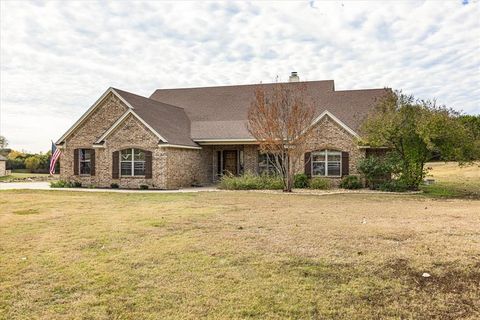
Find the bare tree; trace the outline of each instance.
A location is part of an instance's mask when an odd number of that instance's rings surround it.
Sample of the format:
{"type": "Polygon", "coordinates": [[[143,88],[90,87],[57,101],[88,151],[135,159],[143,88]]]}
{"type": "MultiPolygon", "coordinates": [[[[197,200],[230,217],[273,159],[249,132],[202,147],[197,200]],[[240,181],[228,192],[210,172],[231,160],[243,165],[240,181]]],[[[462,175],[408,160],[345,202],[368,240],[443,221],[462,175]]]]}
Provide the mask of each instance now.
{"type": "Polygon", "coordinates": [[[260,143],[260,151],[265,153],[273,158],[273,163],[283,181],[284,188],[284,192],[291,192],[293,186],[295,169],[298,165],[306,150],[308,137],[309,128],[314,121],[315,110],[312,101],[306,96],[306,87],[301,83],[289,84],[276,83],[273,87],[268,88],[262,84],[258,86],[255,91],[255,97],[248,111],[248,129],[252,136],[260,143]]]}

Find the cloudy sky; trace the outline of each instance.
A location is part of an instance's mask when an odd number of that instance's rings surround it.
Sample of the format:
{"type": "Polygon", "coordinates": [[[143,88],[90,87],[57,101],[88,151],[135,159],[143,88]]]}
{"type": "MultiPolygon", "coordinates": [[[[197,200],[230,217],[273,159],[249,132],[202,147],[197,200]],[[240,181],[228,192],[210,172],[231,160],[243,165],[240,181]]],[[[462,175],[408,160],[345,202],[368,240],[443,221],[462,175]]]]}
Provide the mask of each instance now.
{"type": "Polygon", "coordinates": [[[119,2],[1,1],[1,102],[0,134],[6,136],[12,148],[33,151],[49,150],[50,140],[59,138],[110,85],[148,97],[157,88],[163,88],[273,82],[276,76],[285,81],[291,71],[298,71],[302,80],[335,79],[336,90],[390,87],[403,90],[422,98],[436,98],[439,102],[471,114],[480,113],[480,5],[478,1],[424,1],[356,2],[342,1],[252,2],[119,2]]]}

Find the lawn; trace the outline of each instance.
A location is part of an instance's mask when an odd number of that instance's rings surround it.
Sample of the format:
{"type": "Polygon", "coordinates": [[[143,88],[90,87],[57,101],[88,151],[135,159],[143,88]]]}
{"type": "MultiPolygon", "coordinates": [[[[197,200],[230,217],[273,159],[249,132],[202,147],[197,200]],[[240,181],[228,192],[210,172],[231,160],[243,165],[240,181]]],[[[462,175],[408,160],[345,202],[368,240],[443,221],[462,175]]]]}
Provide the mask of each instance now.
{"type": "Polygon", "coordinates": [[[353,194],[324,196],[272,194],[249,192],[210,192],[191,194],[129,194],[50,191],[0,191],[0,318],[9,319],[338,319],[479,319],[480,312],[480,200],[437,199],[416,195],[353,194]]]}
{"type": "Polygon", "coordinates": [[[421,187],[427,196],[450,198],[461,198],[480,199],[480,163],[471,164],[471,165],[460,166],[455,162],[436,162],[432,163],[428,163],[426,167],[430,168],[427,178],[431,178],[435,179],[435,184],[421,187]]]}

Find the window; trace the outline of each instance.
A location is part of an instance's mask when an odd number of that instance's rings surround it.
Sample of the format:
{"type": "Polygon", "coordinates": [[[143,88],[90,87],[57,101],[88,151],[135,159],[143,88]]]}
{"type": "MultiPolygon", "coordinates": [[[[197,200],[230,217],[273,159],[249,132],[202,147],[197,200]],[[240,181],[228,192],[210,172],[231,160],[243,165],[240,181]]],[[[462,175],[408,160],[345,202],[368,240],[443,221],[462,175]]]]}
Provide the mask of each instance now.
{"type": "Polygon", "coordinates": [[[259,153],[258,158],[258,173],[261,174],[266,174],[273,175],[278,173],[277,169],[275,165],[275,158],[273,154],[263,153],[259,153]]]}
{"type": "Polygon", "coordinates": [[[92,157],[91,149],[78,149],[79,155],[79,171],[80,175],[90,175],[91,173],[91,155],[92,157]]]}
{"type": "Polygon", "coordinates": [[[341,176],[341,162],[342,156],[341,152],[337,151],[327,150],[323,150],[321,151],[312,153],[312,176],[328,176],[337,177],[341,176]]]}
{"type": "Polygon", "coordinates": [[[145,176],[145,152],[139,149],[135,149],[125,149],[120,152],[120,164],[121,176],[145,176]]]}

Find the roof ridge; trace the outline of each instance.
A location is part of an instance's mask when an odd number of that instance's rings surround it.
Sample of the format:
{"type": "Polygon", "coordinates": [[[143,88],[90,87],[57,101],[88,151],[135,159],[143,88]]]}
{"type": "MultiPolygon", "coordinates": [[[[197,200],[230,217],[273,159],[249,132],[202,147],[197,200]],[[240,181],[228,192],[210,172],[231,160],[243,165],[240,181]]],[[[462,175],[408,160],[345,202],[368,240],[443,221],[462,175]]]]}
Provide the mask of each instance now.
{"type": "Polygon", "coordinates": [[[271,82],[265,83],[249,84],[227,85],[205,86],[192,87],[172,88],[159,88],[155,89],[154,93],[159,90],[181,90],[202,89],[224,88],[233,87],[243,87],[254,86],[263,85],[284,84],[298,84],[327,82],[334,82],[333,78],[332,80],[321,80],[307,81],[291,82],[285,81],[287,82],[271,82]]]}
{"type": "Polygon", "coordinates": [[[164,106],[177,108],[183,110],[185,109],[182,107],[166,103],[147,97],[142,96],[131,92],[116,88],[112,87],[112,89],[121,95],[121,91],[122,92],[138,97],[149,100],[155,103],[164,105],[164,106]]]}
{"type": "Polygon", "coordinates": [[[382,90],[388,90],[392,88],[385,87],[383,88],[376,88],[360,89],[354,89],[340,90],[336,90],[333,92],[343,92],[360,91],[365,91],[382,90]]]}

